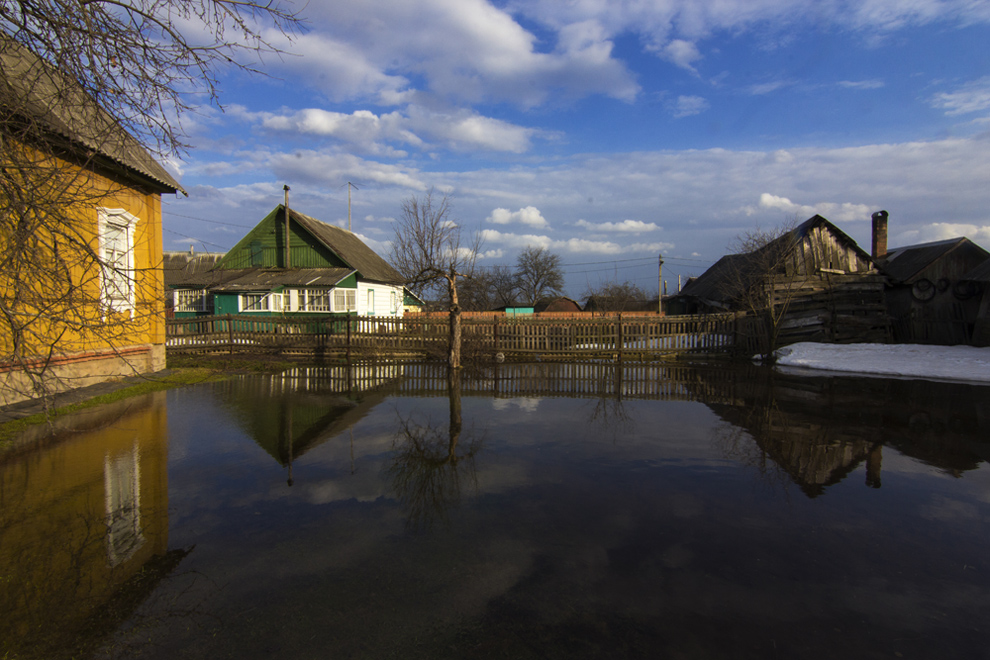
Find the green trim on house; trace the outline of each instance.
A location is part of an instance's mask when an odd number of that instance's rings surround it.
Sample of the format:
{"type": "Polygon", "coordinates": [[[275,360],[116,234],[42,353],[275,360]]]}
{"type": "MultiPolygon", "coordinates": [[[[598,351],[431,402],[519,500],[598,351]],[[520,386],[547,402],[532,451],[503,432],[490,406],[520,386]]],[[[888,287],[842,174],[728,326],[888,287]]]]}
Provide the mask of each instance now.
{"type": "MultiPolygon", "coordinates": [[[[229,251],[216,265],[216,269],[237,269],[254,267],[271,268],[285,268],[285,225],[280,206],[271,212],[229,251]]],[[[290,225],[290,258],[292,268],[349,268],[350,266],[294,221],[290,225]]]]}

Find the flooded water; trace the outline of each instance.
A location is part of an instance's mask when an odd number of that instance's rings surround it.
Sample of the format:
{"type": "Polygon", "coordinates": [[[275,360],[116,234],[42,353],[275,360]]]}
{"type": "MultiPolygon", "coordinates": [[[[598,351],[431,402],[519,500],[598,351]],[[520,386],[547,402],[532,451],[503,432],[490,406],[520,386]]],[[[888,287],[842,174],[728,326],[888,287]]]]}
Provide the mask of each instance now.
{"type": "Polygon", "coordinates": [[[877,379],[776,377],[761,369],[590,365],[522,365],[455,379],[425,365],[378,365],[352,369],[302,369],[277,376],[248,376],[151,395],[80,417],[73,432],[0,459],[0,658],[878,658],[985,657],[990,589],[990,387],[877,379]]]}

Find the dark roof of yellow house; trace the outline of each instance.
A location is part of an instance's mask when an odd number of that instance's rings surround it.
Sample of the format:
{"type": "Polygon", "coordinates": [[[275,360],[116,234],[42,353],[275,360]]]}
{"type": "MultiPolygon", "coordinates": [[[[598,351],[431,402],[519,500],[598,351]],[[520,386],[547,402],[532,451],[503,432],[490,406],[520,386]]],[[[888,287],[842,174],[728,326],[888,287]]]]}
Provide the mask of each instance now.
{"type": "Polygon", "coordinates": [[[0,35],[0,106],[26,120],[37,123],[43,130],[67,140],[78,148],[95,153],[124,168],[131,177],[146,181],[164,192],[186,192],[150,153],[108,113],[96,103],[77,82],[56,70],[49,64],[10,38],[0,35]]]}

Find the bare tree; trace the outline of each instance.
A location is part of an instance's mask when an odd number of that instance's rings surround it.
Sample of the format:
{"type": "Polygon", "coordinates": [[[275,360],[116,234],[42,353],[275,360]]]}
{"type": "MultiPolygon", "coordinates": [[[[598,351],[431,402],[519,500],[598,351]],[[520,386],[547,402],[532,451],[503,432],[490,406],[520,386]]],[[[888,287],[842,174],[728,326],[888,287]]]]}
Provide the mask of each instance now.
{"type": "Polygon", "coordinates": [[[528,246],[518,256],[516,269],[517,287],[520,294],[528,302],[534,304],[547,297],[563,295],[564,280],[560,257],[543,247],[528,246]]]}
{"type": "Polygon", "coordinates": [[[757,227],[738,236],[729,247],[734,254],[725,261],[726,272],[722,280],[723,295],[758,321],[763,336],[761,353],[765,361],[770,360],[779,344],[783,323],[797,290],[794,280],[795,274],[793,264],[794,251],[799,239],[794,232],[795,220],[768,230],[757,227]]]}
{"type": "Polygon", "coordinates": [[[413,196],[403,202],[401,215],[395,226],[395,237],[392,244],[391,262],[406,280],[407,286],[420,296],[443,296],[448,307],[450,322],[448,360],[450,367],[456,369],[461,367],[461,310],[458,292],[459,279],[472,277],[480,245],[480,237],[476,235],[467,245],[462,245],[461,228],[452,218],[451,200],[446,193],[438,197],[432,188],[421,197],[413,196]]]}
{"type": "MultiPolygon", "coordinates": [[[[586,311],[602,314],[610,314],[644,307],[650,300],[650,295],[644,290],[633,283],[627,281],[622,283],[612,282],[604,282],[595,287],[588,287],[583,296],[586,300],[586,311]]],[[[652,308],[656,310],[656,304],[652,308]]]]}
{"type": "Polygon", "coordinates": [[[496,265],[485,268],[477,268],[473,277],[464,281],[461,286],[460,293],[462,308],[466,311],[484,311],[510,305],[515,301],[516,289],[516,279],[511,269],[505,265],[496,265]]]}
{"type": "MultiPolygon", "coordinates": [[[[120,163],[139,161],[152,174],[143,190],[158,192],[175,188],[155,184],[173,179],[142,148],[148,144],[159,156],[174,156],[186,149],[180,119],[183,113],[206,102],[219,106],[219,74],[230,67],[254,72],[260,54],[278,54],[279,45],[265,38],[272,26],[277,39],[291,36],[299,19],[276,2],[241,0],[5,0],[0,3],[0,229],[0,363],[28,376],[27,395],[45,397],[64,386],[52,367],[62,355],[104,346],[116,351],[140,327],[150,328],[161,316],[160,267],[136,268],[127,254],[94,240],[97,211],[128,195],[132,173],[120,163]]],[[[161,237],[137,237],[160,244],[161,237]]]]}

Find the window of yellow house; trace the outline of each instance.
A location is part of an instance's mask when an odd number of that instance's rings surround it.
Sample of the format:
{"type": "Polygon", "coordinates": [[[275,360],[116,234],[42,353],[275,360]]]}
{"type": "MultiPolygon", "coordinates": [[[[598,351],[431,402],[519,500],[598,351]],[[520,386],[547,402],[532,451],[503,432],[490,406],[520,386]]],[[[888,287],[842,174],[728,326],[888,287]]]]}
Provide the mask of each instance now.
{"type": "Polygon", "coordinates": [[[113,311],[133,310],[135,306],[134,232],[138,218],[123,209],[99,209],[98,217],[99,231],[99,250],[102,296],[107,307],[113,311]]]}

